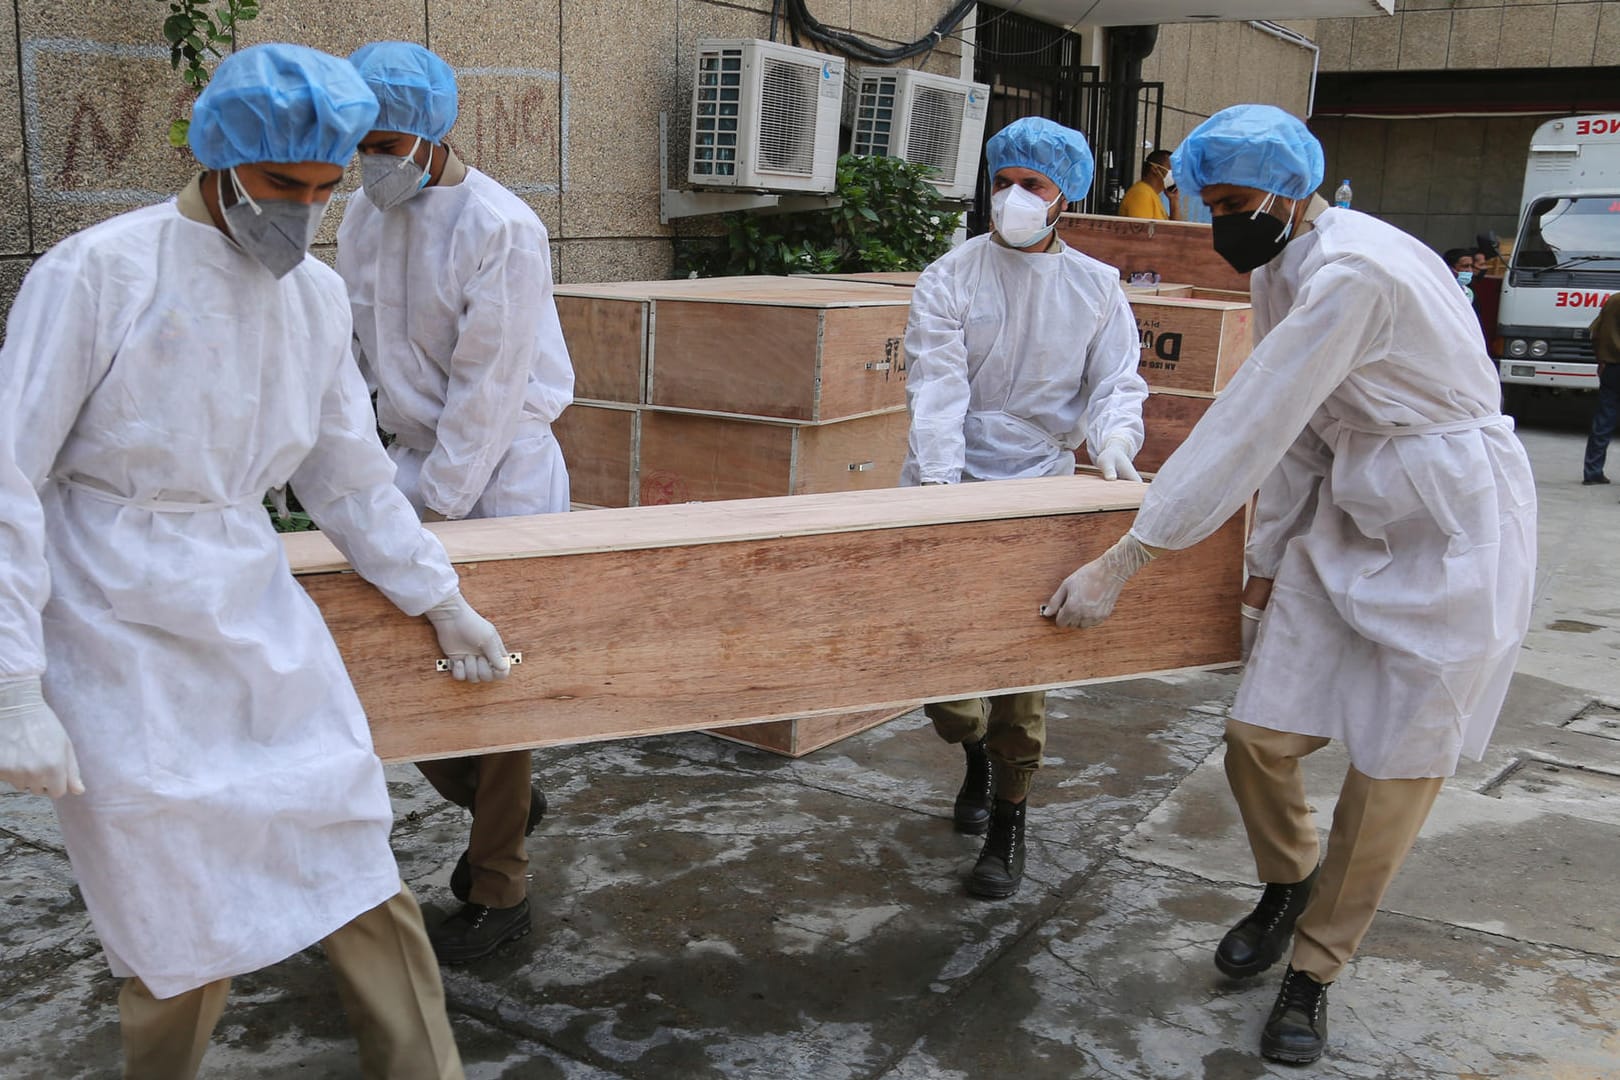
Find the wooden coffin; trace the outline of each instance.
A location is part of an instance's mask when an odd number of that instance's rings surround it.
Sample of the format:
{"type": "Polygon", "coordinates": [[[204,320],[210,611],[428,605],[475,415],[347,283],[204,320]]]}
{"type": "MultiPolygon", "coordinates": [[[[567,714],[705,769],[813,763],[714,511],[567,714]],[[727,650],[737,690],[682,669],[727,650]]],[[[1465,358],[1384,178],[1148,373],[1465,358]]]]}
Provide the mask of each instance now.
{"type": "Polygon", "coordinates": [[[794,718],[787,720],[742,724],[707,732],[714,736],[793,758],[801,757],[898,718],[918,708],[921,703],[912,703],[898,708],[794,718]]]}
{"type": "Polygon", "coordinates": [[[874,271],[839,274],[820,274],[812,276],[824,279],[894,285],[906,287],[914,287],[921,275],[921,271],[874,271]]]}
{"type": "Polygon", "coordinates": [[[646,409],[641,416],[638,478],[639,504],[647,505],[863,490],[897,486],[907,444],[909,414],[902,410],[835,422],[815,424],[751,420],[719,415],[646,409]]]}
{"type": "MultiPolygon", "coordinates": [[[[1144,474],[1157,472],[1168,458],[1186,439],[1195,425],[1213,403],[1214,395],[1163,391],[1150,392],[1143,406],[1144,444],[1132,462],[1138,471],[1144,474]]],[[[1077,450],[1077,460],[1083,467],[1092,464],[1084,446],[1077,450]]]]}
{"type": "Polygon", "coordinates": [[[1157,273],[1159,280],[1206,288],[1248,292],[1250,276],[1237,273],[1212,247],[1212,227],[1202,223],[1146,220],[1097,215],[1065,214],[1059,218],[1058,233],[1061,239],[1079,250],[1118,269],[1126,281],[1135,273],[1157,273]]]}
{"type": "Polygon", "coordinates": [[[554,294],[560,323],[574,369],[576,400],[637,403],[645,400],[650,307],[646,299],[598,294],[592,285],[558,285],[554,294]]]}
{"type": "Polygon", "coordinates": [[[639,488],[639,464],[640,410],[632,406],[573,404],[551,425],[563,453],[569,476],[572,500],[592,507],[622,507],[634,504],[639,488]]]}
{"type": "Polygon", "coordinates": [[[1221,391],[1252,349],[1252,310],[1247,300],[1209,299],[1190,295],[1169,297],[1161,295],[1128,295],[1141,338],[1140,372],[1151,388],[1207,393],[1221,391]]]}
{"type": "Polygon", "coordinates": [[[739,277],[557,286],[558,309],[576,373],[575,400],[642,404],[818,422],[869,414],[905,405],[903,332],[909,312],[910,290],[897,284],[800,276],[739,277]]]}
{"type": "Polygon", "coordinates": [[[285,535],[289,561],[330,625],[371,721],[376,748],[385,761],[414,760],[690,730],[819,714],[896,709],[921,701],[1040,688],[1234,662],[1239,656],[1238,600],[1242,575],[1242,516],[1196,547],[1158,558],[1126,587],[1115,615],[1098,629],[1066,632],[1037,613],[1058,582],[1083,561],[1096,557],[1128,529],[1145,487],[1081,476],[433,524],[460,571],[465,597],[500,628],[506,646],[525,655],[508,680],[470,687],[436,671],[437,643],[426,620],[404,616],[348,567],[320,533],[285,535]]]}

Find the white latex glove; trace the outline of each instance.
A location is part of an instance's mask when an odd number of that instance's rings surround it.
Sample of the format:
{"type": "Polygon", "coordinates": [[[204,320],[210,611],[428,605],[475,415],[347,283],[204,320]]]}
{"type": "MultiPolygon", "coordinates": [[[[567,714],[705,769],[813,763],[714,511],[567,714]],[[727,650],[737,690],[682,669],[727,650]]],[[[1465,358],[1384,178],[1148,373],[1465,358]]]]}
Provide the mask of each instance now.
{"type": "Polygon", "coordinates": [[[71,741],[54,712],[43,700],[40,678],[36,676],[0,682],[0,779],[22,790],[58,798],[66,794],[83,794],[84,790],[71,741]]]}
{"type": "Polygon", "coordinates": [[[1097,464],[1104,480],[1124,479],[1138,482],[1142,479],[1132,462],[1132,455],[1125,439],[1116,438],[1108,441],[1097,457],[1097,464]]]}
{"type": "Polygon", "coordinates": [[[446,600],[430,608],[425,614],[435,629],[440,646],[451,663],[452,676],[459,681],[483,682],[504,679],[509,674],[510,664],[506,649],[495,627],[471,608],[459,591],[446,600]]]}
{"type": "Polygon", "coordinates": [[[1264,610],[1245,603],[1240,604],[1241,624],[1241,657],[1246,662],[1249,658],[1253,647],[1264,610]]]}
{"type": "Polygon", "coordinates": [[[1154,553],[1128,533],[1100,557],[1085,565],[1067,577],[1040,612],[1044,616],[1054,618],[1058,626],[1068,628],[1088,628],[1098,625],[1111,614],[1121,590],[1130,577],[1154,558],[1154,553]]]}

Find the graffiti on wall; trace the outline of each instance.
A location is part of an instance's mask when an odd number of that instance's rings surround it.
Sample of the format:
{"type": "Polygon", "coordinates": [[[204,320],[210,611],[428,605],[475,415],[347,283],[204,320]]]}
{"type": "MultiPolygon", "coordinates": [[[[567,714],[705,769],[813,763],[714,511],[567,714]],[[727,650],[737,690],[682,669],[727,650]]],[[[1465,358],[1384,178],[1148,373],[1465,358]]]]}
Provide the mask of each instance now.
{"type": "MultiPolygon", "coordinates": [[[[197,167],[189,153],[169,147],[166,136],[171,120],[189,115],[191,95],[174,76],[166,47],[58,38],[31,38],[21,43],[22,89],[29,190],[37,205],[83,208],[66,214],[61,228],[47,230],[46,242],[112,212],[169,198],[197,167]]],[[[450,141],[475,165],[521,195],[554,194],[567,188],[568,81],[558,72],[545,69],[470,67],[459,70],[460,116],[450,141]]]]}

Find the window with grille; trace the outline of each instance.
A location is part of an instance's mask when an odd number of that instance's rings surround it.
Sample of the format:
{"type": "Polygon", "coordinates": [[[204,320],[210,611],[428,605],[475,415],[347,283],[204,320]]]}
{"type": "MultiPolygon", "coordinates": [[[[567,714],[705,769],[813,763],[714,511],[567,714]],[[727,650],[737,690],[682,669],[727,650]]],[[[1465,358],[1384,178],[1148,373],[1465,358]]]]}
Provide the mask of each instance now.
{"type": "Polygon", "coordinates": [[[766,57],[762,64],[759,152],[759,169],[808,176],[814,171],[815,127],[821,71],[819,67],[766,57]]]}
{"type": "Polygon", "coordinates": [[[864,79],[861,85],[851,152],[858,155],[889,156],[893,129],[897,80],[893,75],[864,79]]]}
{"type": "Polygon", "coordinates": [[[728,49],[704,54],[700,57],[691,171],[693,175],[734,176],[737,168],[742,58],[741,49],[728,49]]]}

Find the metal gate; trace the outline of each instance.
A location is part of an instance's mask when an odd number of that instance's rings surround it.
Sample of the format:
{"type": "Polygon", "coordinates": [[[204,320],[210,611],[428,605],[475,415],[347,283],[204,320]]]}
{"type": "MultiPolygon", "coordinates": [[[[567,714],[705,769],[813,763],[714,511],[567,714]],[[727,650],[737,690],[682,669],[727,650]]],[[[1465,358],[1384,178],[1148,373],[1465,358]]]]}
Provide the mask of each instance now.
{"type": "MultiPolygon", "coordinates": [[[[1105,82],[1098,67],[1081,64],[1081,35],[981,2],[975,34],[975,79],[992,88],[985,130],[986,140],[1008,123],[1026,116],[1043,116],[1086,133],[1098,163],[1097,176],[1088,195],[1072,208],[1089,214],[1114,212],[1125,187],[1134,181],[1148,142],[1157,148],[1162,130],[1163,83],[1157,82],[1105,82]],[[1134,132],[1122,141],[1118,136],[1128,101],[1136,102],[1134,132]],[[1118,146],[1132,148],[1129,155],[1111,148],[1118,146]]],[[[989,229],[989,174],[981,173],[967,226],[971,234],[989,229]]]]}

